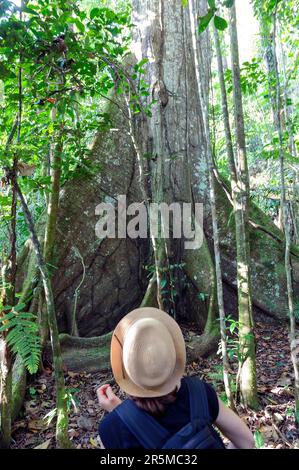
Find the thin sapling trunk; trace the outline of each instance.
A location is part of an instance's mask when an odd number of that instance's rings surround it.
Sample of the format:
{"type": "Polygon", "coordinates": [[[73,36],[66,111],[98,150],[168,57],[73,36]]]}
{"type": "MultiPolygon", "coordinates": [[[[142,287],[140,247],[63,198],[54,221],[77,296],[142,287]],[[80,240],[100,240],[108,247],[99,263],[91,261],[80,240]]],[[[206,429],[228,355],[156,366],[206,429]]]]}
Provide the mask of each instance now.
{"type": "Polygon", "coordinates": [[[31,214],[20,188],[16,182],[16,190],[19,197],[26,220],[31,236],[36,256],[37,262],[41,275],[43,284],[48,317],[48,322],[50,333],[53,357],[53,363],[55,375],[56,391],[57,422],[56,427],[56,440],[59,448],[71,448],[72,446],[68,436],[68,414],[66,396],[66,391],[64,381],[63,366],[59,339],[59,335],[55,313],[54,298],[50,279],[45,261],[41,251],[40,244],[35,229],[31,214]]]}
{"type": "Polygon", "coordinates": [[[239,368],[240,388],[241,398],[244,405],[256,409],[258,406],[256,375],[255,344],[254,329],[252,311],[252,299],[250,269],[250,254],[248,232],[249,190],[249,181],[246,150],[244,119],[241,87],[240,80],[240,72],[238,40],[236,12],[235,3],[230,9],[230,35],[233,83],[233,93],[236,135],[237,151],[237,184],[235,190],[235,210],[237,261],[238,306],[239,314],[239,368]]]}

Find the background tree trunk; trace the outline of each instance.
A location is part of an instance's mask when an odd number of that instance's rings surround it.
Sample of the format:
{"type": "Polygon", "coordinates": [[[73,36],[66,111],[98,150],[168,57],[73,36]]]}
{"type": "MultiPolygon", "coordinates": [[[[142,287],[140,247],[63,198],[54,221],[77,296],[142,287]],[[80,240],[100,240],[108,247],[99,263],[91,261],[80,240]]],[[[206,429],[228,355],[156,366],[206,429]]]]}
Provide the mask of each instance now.
{"type": "MultiPolygon", "coordinates": [[[[51,143],[50,159],[51,171],[51,191],[48,198],[47,213],[47,221],[45,229],[45,237],[43,247],[43,252],[44,259],[50,273],[56,272],[54,267],[53,269],[53,263],[55,266],[54,251],[57,228],[57,222],[59,211],[60,180],[61,178],[61,159],[63,147],[62,138],[63,129],[59,129],[57,137],[57,141],[55,141],[55,132],[53,138],[54,142],[51,143]]],[[[44,293],[42,290],[40,294],[38,307],[40,327],[42,347],[44,347],[48,338],[49,332],[46,309],[45,304],[44,293]]],[[[52,112],[54,123],[55,121],[56,111],[52,112]]]]}
{"type": "Polygon", "coordinates": [[[250,249],[248,233],[249,203],[249,178],[246,152],[245,131],[241,87],[236,13],[235,2],[230,10],[230,35],[233,83],[234,107],[237,150],[237,182],[233,195],[236,229],[237,259],[238,301],[239,323],[239,340],[240,350],[239,371],[238,376],[240,380],[240,389],[242,401],[244,405],[254,408],[258,407],[256,376],[254,327],[252,309],[252,293],[250,271],[250,249]]]}
{"type": "MultiPolygon", "coordinates": [[[[206,158],[209,171],[210,202],[213,232],[216,284],[217,297],[219,314],[222,358],[223,364],[223,375],[225,391],[228,403],[231,408],[235,411],[235,407],[230,385],[230,369],[229,360],[227,352],[227,343],[226,324],[223,293],[223,286],[221,262],[217,210],[215,192],[215,171],[213,157],[213,152],[211,138],[209,114],[209,95],[205,95],[204,90],[203,57],[201,52],[198,47],[197,29],[196,27],[197,23],[194,8],[194,2],[191,0],[189,1],[190,19],[195,66],[196,66],[196,78],[198,89],[198,93],[200,97],[200,111],[203,116],[203,120],[205,133],[205,138],[207,143],[206,154],[206,158]]],[[[235,174],[234,167],[234,157],[232,152],[230,156],[232,160],[231,164],[233,176],[235,174]]],[[[230,132],[228,119],[226,123],[228,127],[226,134],[228,139],[230,132]]]]}
{"type": "Polygon", "coordinates": [[[299,361],[297,356],[298,350],[297,345],[299,341],[297,338],[293,290],[292,267],[290,254],[291,238],[291,229],[292,221],[288,202],[286,197],[285,176],[285,152],[283,140],[283,134],[281,118],[282,105],[280,79],[276,48],[276,42],[277,20],[276,16],[277,10],[277,1],[273,19],[273,52],[276,88],[276,115],[275,119],[276,129],[278,133],[280,165],[281,191],[282,224],[285,235],[285,267],[287,279],[288,307],[290,326],[290,330],[289,334],[291,357],[294,373],[295,416],[296,425],[299,426],[299,361]]]}

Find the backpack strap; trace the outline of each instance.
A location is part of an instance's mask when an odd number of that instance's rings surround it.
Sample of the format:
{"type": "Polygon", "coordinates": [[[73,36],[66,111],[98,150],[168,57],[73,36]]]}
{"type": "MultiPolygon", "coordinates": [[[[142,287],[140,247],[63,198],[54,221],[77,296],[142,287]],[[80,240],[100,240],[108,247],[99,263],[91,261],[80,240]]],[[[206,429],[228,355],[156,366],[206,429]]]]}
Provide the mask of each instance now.
{"type": "Polygon", "coordinates": [[[194,427],[194,431],[198,430],[207,424],[211,424],[212,421],[210,413],[205,384],[199,378],[194,376],[185,378],[189,393],[190,406],[191,416],[191,421],[194,427]]]}
{"type": "Polygon", "coordinates": [[[136,404],[130,399],[126,399],[121,405],[117,406],[114,410],[123,422],[138,441],[144,449],[155,449],[162,448],[163,444],[170,436],[169,432],[157,421],[150,415],[144,411],[138,408],[136,404]]]}

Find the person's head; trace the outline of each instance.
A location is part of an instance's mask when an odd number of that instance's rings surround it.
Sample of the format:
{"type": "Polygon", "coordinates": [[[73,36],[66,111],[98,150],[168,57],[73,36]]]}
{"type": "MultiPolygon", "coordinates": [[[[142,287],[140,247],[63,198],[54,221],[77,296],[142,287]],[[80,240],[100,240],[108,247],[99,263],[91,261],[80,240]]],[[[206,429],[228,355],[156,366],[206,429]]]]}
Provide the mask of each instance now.
{"type": "Polygon", "coordinates": [[[156,308],[146,307],[134,310],[125,316],[118,324],[113,332],[111,344],[111,365],[115,379],[121,389],[135,401],[138,406],[155,415],[163,413],[166,404],[173,402],[176,398],[176,393],[185,368],[186,358],[186,353],[183,335],[177,323],[166,313],[156,308]]]}

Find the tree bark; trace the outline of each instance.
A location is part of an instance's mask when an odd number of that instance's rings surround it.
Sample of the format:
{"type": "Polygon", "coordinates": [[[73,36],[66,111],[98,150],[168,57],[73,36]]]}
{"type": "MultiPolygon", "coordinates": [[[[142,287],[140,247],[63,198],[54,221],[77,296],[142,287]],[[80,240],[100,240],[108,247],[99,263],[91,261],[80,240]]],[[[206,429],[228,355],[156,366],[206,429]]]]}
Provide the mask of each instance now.
{"type": "Polygon", "coordinates": [[[290,329],[289,334],[291,357],[294,373],[295,416],[296,425],[299,426],[299,367],[297,353],[298,355],[298,341],[296,331],[296,322],[294,306],[292,268],[290,255],[291,243],[291,236],[290,232],[291,226],[291,216],[286,197],[285,176],[285,163],[283,137],[281,118],[281,112],[282,108],[280,78],[276,51],[277,1],[273,17],[273,52],[276,87],[276,117],[275,121],[278,134],[280,163],[281,191],[282,223],[285,235],[285,267],[287,279],[288,306],[290,325],[290,329]]]}
{"type": "MultiPolygon", "coordinates": [[[[9,447],[11,439],[11,409],[12,387],[12,370],[13,358],[9,346],[6,341],[6,332],[2,332],[3,337],[0,341],[0,417],[1,421],[0,434],[0,447],[5,448],[9,447]]],[[[15,304],[15,291],[17,264],[16,259],[16,212],[17,202],[15,188],[17,160],[18,159],[14,158],[12,173],[10,178],[12,194],[11,215],[11,227],[10,240],[11,244],[10,253],[8,257],[7,263],[3,270],[3,293],[0,305],[13,307],[15,304]]]]}
{"type": "Polygon", "coordinates": [[[194,0],[189,0],[190,21],[191,27],[193,51],[196,70],[196,77],[198,92],[200,98],[199,102],[200,106],[199,111],[203,117],[205,137],[207,143],[206,150],[206,158],[209,171],[209,180],[210,196],[211,212],[213,232],[214,250],[215,264],[216,286],[220,325],[221,347],[222,353],[224,386],[229,405],[234,411],[235,407],[232,392],[231,392],[229,372],[230,368],[227,350],[226,324],[224,307],[222,275],[220,252],[220,246],[218,224],[215,190],[213,154],[210,131],[209,112],[209,95],[205,95],[204,84],[204,76],[202,72],[203,68],[203,58],[200,50],[198,50],[198,38],[196,34],[196,18],[194,4],[194,0]]]}
{"type": "Polygon", "coordinates": [[[228,106],[226,86],[225,84],[224,73],[223,60],[220,41],[219,33],[214,24],[213,26],[214,40],[215,44],[217,61],[218,69],[218,75],[220,87],[221,95],[222,108],[223,120],[225,135],[228,161],[231,177],[231,182],[232,186],[236,187],[236,177],[237,179],[235,160],[232,138],[228,106]]]}
{"type": "Polygon", "coordinates": [[[238,300],[239,322],[239,336],[240,358],[239,365],[240,391],[243,404],[252,408],[257,408],[258,404],[256,378],[255,349],[255,342],[253,325],[252,304],[250,269],[250,258],[248,228],[249,202],[249,181],[246,151],[245,133],[241,87],[240,82],[240,72],[235,3],[230,10],[230,36],[233,78],[234,105],[237,151],[237,184],[235,188],[233,200],[235,204],[234,210],[235,214],[236,229],[237,261],[238,300]]]}
{"type": "MultiPolygon", "coordinates": [[[[62,135],[63,130],[61,128],[58,132],[57,141],[55,140],[55,133],[51,145],[50,158],[51,172],[50,170],[51,178],[51,191],[48,198],[47,215],[47,221],[45,229],[45,236],[43,250],[43,254],[45,262],[48,267],[49,272],[53,271],[52,263],[54,262],[54,251],[56,236],[56,230],[59,208],[60,183],[61,175],[61,157],[63,148],[62,135]]],[[[44,303],[44,294],[43,291],[40,295],[38,312],[39,310],[39,317],[42,347],[43,349],[48,338],[49,330],[46,312],[43,305],[44,303]]],[[[55,119],[56,112],[53,111],[53,122],[55,119]]]]}
{"type": "MultiPolygon", "coordinates": [[[[135,125],[136,138],[143,151],[143,160],[147,149],[149,165],[149,180],[151,191],[151,201],[158,203],[165,202],[169,204],[175,202],[193,204],[194,200],[191,164],[196,162],[204,167],[204,176],[208,177],[205,159],[205,138],[202,126],[202,115],[197,116],[199,99],[196,83],[195,67],[190,30],[189,10],[177,2],[161,2],[157,0],[140,1],[136,0],[133,3],[133,20],[135,27],[133,40],[134,44],[134,51],[137,60],[148,59],[144,67],[146,71],[144,78],[149,85],[150,97],[144,102],[145,107],[154,97],[156,104],[151,108],[152,116],[145,120],[137,117],[135,125]],[[196,133],[197,144],[193,148],[188,144],[196,133]],[[145,16],[150,13],[149,21],[145,22],[145,16]]],[[[184,272],[200,294],[203,285],[199,286],[197,280],[201,268],[195,261],[187,266],[190,256],[197,260],[202,256],[195,251],[204,252],[214,277],[214,269],[209,250],[205,251],[205,243],[191,254],[184,250],[183,240],[167,239],[160,237],[154,241],[156,259],[155,259],[158,293],[162,279],[166,284],[168,293],[166,298],[158,297],[158,304],[179,319],[187,315],[186,308],[178,299],[182,299],[185,279],[184,272]],[[184,268],[172,268],[185,264],[184,268]]],[[[216,301],[214,287],[210,286],[205,293],[207,297],[207,315],[205,332],[212,337],[216,331],[214,318],[216,301]]],[[[209,87],[204,83],[205,90],[209,87]]]]}

